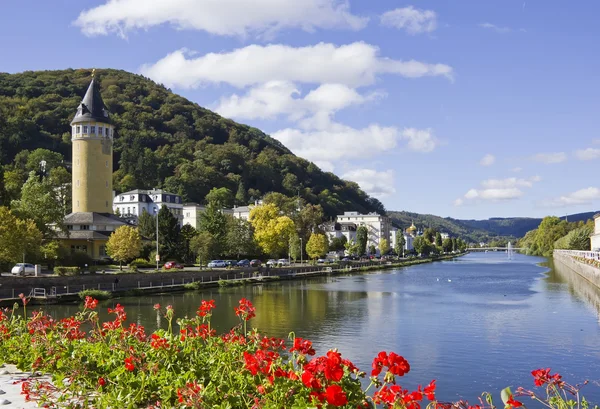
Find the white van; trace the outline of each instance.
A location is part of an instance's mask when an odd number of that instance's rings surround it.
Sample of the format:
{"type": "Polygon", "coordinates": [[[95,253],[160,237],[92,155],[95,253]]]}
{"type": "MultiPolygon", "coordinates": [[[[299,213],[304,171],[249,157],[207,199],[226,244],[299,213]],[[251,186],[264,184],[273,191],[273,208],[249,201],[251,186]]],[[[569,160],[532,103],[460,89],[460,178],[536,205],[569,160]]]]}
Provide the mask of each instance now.
{"type": "Polygon", "coordinates": [[[14,275],[23,275],[21,276],[30,275],[34,275],[35,273],[35,267],[33,264],[25,263],[18,263],[12,268],[11,273],[14,275]]]}

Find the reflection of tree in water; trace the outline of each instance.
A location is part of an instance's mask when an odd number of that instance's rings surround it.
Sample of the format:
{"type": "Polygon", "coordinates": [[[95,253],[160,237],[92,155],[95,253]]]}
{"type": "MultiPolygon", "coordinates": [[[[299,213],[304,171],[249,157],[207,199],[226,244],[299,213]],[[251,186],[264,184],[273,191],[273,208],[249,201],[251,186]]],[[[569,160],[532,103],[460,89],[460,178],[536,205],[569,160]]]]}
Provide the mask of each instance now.
{"type": "MultiPolygon", "coordinates": [[[[593,306],[597,312],[599,323],[600,321],[600,289],[587,280],[582,277],[560,262],[555,262],[551,259],[546,263],[543,264],[551,269],[550,270],[545,280],[548,284],[567,284],[570,293],[574,296],[593,306]]],[[[551,285],[547,288],[552,291],[554,290],[551,285]]]]}

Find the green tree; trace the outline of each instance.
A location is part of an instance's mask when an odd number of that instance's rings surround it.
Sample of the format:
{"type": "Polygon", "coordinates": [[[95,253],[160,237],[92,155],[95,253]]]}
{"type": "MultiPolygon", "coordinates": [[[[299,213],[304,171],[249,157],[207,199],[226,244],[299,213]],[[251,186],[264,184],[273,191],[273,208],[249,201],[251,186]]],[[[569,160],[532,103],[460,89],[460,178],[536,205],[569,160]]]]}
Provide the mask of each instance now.
{"type": "Polygon", "coordinates": [[[159,211],[158,217],[159,237],[159,250],[161,259],[165,261],[169,259],[181,259],[182,253],[180,227],[177,219],[164,204],[159,211]]]}
{"type": "Polygon", "coordinates": [[[334,237],[331,241],[329,248],[333,251],[341,251],[346,249],[346,246],[347,240],[346,236],[342,235],[341,237],[334,237]]]}
{"type": "Polygon", "coordinates": [[[243,255],[253,255],[257,253],[257,247],[254,238],[254,233],[252,225],[247,220],[236,218],[231,216],[227,216],[227,231],[225,243],[226,243],[227,254],[238,259],[243,255]]]}
{"type": "Polygon", "coordinates": [[[356,241],[358,246],[358,255],[361,256],[365,254],[366,253],[366,249],[368,237],[368,231],[366,227],[367,226],[359,226],[357,229],[356,237],[356,241]]]}
{"type": "Polygon", "coordinates": [[[33,172],[31,172],[22,189],[21,198],[12,202],[11,206],[14,212],[21,218],[34,220],[38,228],[46,238],[54,237],[57,232],[50,227],[53,225],[66,232],[64,221],[64,208],[58,197],[57,191],[48,178],[41,178],[33,172]]]}
{"type": "Polygon", "coordinates": [[[369,247],[369,254],[371,255],[375,255],[376,253],[376,249],[375,245],[371,244],[369,247]]]}
{"type": "Polygon", "coordinates": [[[390,251],[390,248],[388,240],[384,238],[381,238],[379,244],[380,255],[382,255],[382,256],[386,254],[390,251]]]}
{"type": "Polygon", "coordinates": [[[328,250],[328,242],[327,238],[324,234],[316,233],[312,233],[307,243],[306,247],[306,251],[308,255],[311,259],[315,259],[326,254],[328,250]]]}
{"type": "Polygon", "coordinates": [[[63,166],[58,166],[51,169],[48,177],[48,181],[52,187],[61,208],[63,215],[71,214],[72,208],[72,196],[71,175],[63,166]]]}
{"type": "Polygon", "coordinates": [[[235,197],[235,201],[238,206],[241,205],[246,205],[248,202],[246,191],[243,181],[240,180],[238,184],[238,188],[235,197]]]}
{"type": "Polygon", "coordinates": [[[419,254],[420,254],[424,256],[428,256],[430,254],[431,250],[431,243],[423,236],[419,236],[415,238],[413,242],[413,246],[418,255],[419,254]]]}
{"type": "Polygon", "coordinates": [[[455,237],[451,239],[452,241],[452,251],[458,251],[459,249],[458,247],[457,238],[455,237]]]}
{"type": "Polygon", "coordinates": [[[437,232],[436,231],[435,238],[435,245],[438,247],[442,247],[442,238],[441,233],[437,232]]]}
{"type": "Polygon", "coordinates": [[[406,244],[406,240],[404,236],[401,232],[398,232],[397,236],[396,237],[395,249],[396,253],[399,257],[401,254],[404,258],[404,248],[406,244]]]}
{"type": "Polygon", "coordinates": [[[287,251],[289,243],[289,239],[295,232],[294,222],[287,216],[280,216],[280,210],[273,204],[264,204],[253,208],[250,213],[250,222],[254,229],[254,237],[259,247],[267,254],[274,257],[283,254],[287,251]]]}
{"type": "Polygon", "coordinates": [[[360,251],[359,245],[357,241],[355,240],[351,240],[346,243],[345,247],[347,254],[352,255],[359,255],[360,251]]]}
{"type": "Polygon", "coordinates": [[[23,220],[19,218],[12,212],[8,208],[4,206],[0,208],[0,265],[5,266],[10,263],[22,261],[24,257],[31,257],[35,258],[39,252],[43,236],[33,220],[23,220]]]}
{"type": "Polygon", "coordinates": [[[24,170],[28,172],[39,172],[41,169],[41,162],[44,161],[45,163],[45,169],[48,175],[53,168],[64,166],[64,159],[63,155],[57,152],[51,151],[47,149],[39,148],[28,154],[26,161],[25,169],[24,170]]]}
{"type": "Polygon", "coordinates": [[[23,170],[19,169],[13,169],[9,170],[5,170],[3,177],[4,177],[4,186],[6,194],[6,198],[5,201],[7,204],[19,199],[21,195],[21,190],[27,178],[27,174],[23,170]]]}
{"type": "Polygon", "coordinates": [[[218,209],[229,208],[233,207],[234,198],[232,191],[224,187],[219,188],[212,188],[206,196],[206,200],[207,204],[212,205],[218,209]]]}
{"type": "Polygon", "coordinates": [[[195,228],[188,224],[185,224],[181,229],[180,233],[181,237],[182,251],[182,261],[186,263],[194,263],[194,256],[191,250],[190,245],[192,239],[196,236],[197,232],[195,228]]]}
{"type": "Polygon", "coordinates": [[[431,244],[433,244],[435,242],[436,230],[430,227],[428,228],[426,228],[423,233],[423,237],[431,244]]]}
{"type": "Polygon", "coordinates": [[[445,239],[444,239],[442,244],[442,248],[445,253],[449,253],[452,252],[453,247],[453,243],[452,239],[448,238],[447,238],[445,239]]]}
{"type": "Polygon", "coordinates": [[[226,215],[223,213],[222,208],[218,207],[218,201],[213,202],[211,201],[206,207],[204,211],[200,213],[199,231],[206,231],[210,233],[213,239],[214,252],[215,251],[217,255],[223,254],[226,250],[226,244],[228,225],[226,215]]]}
{"type": "Polygon", "coordinates": [[[111,234],[106,244],[106,250],[108,255],[113,259],[119,262],[119,267],[122,271],[122,264],[130,261],[139,256],[142,244],[141,241],[141,237],[137,228],[130,226],[120,226],[111,234]]]}
{"type": "Polygon", "coordinates": [[[290,257],[295,261],[301,259],[301,244],[299,236],[295,233],[290,236],[289,245],[290,253],[290,257]]]}
{"type": "Polygon", "coordinates": [[[143,211],[138,217],[138,225],[139,231],[142,237],[152,240],[156,240],[156,216],[152,215],[148,211],[143,211]]]}
{"type": "Polygon", "coordinates": [[[193,253],[197,256],[198,263],[202,266],[212,259],[216,254],[213,236],[207,231],[201,231],[191,239],[190,244],[190,248],[193,253]]]}

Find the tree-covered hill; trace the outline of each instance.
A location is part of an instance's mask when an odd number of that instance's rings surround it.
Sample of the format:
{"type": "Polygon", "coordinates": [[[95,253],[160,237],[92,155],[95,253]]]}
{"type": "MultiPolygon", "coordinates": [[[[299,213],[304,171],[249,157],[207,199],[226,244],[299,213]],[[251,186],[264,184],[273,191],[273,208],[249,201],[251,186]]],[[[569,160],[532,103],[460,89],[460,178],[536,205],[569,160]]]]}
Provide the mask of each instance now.
{"type": "MultiPolygon", "coordinates": [[[[484,242],[488,242],[496,240],[500,238],[520,238],[525,236],[528,232],[537,228],[543,220],[540,218],[526,218],[522,217],[506,218],[492,218],[485,220],[465,220],[449,218],[444,218],[434,215],[406,212],[390,211],[388,213],[392,218],[395,225],[404,229],[409,226],[413,221],[417,227],[423,229],[427,227],[431,227],[441,232],[446,232],[453,236],[462,238],[472,243],[484,242]]],[[[592,218],[597,212],[586,212],[566,216],[569,222],[584,222],[592,218]]]]}
{"type": "MultiPolygon", "coordinates": [[[[315,164],[294,155],[283,145],[259,130],[224,118],[180,96],[142,76],[119,70],[105,69],[96,72],[101,84],[102,95],[116,126],[114,184],[116,191],[126,191],[131,189],[159,187],[181,194],[185,201],[202,202],[212,187],[226,187],[235,193],[237,204],[246,204],[271,191],[279,192],[292,196],[299,194],[310,203],[322,205],[326,215],[331,216],[348,210],[385,212],[382,204],[362,191],[356,183],[342,180],[332,173],[321,171],[315,164]]],[[[71,158],[70,123],[91,79],[91,69],[68,70],[55,71],[32,71],[16,74],[0,73],[0,152],[2,164],[10,164],[24,151],[45,148],[62,154],[68,162],[71,158]]]]}

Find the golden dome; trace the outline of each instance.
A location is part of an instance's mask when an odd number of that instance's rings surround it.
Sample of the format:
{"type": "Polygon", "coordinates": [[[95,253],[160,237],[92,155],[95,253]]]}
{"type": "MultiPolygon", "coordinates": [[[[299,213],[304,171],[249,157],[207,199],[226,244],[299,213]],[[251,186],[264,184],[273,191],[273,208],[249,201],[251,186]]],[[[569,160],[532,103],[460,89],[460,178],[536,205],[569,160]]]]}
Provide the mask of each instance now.
{"type": "Polygon", "coordinates": [[[417,230],[416,226],[414,225],[414,221],[408,229],[407,227],[406,232],[413,232],[417,230]]]}

